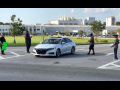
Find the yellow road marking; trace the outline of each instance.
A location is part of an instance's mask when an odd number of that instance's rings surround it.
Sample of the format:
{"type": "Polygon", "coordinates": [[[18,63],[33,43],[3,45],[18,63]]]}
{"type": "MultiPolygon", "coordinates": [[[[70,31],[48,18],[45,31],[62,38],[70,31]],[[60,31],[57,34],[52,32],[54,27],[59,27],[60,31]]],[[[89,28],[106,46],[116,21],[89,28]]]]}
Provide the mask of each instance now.
{"type": "MultiPolygon", "coordinates": [[[[113,50],[113,47],[112,49],[108,49],[97,51],[95,51],[95,53],[102,52],[106,51],[113,50]]],[[[87,54],[86,52],[85,54],[87,54]]],[[[90,54],[92,54],[91,52],[90,54]]],[[[119,47],[119,49],[120,49],[120,48],[119,47]]]]}

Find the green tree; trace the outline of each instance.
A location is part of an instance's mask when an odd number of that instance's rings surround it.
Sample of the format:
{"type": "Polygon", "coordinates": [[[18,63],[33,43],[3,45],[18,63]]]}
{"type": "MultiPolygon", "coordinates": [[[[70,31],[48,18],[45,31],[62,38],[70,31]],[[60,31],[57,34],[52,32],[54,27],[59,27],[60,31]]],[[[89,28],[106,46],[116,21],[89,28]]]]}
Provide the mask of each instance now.
{"type": "Polygon", "coordinates": [[[69,36],[70,34],[69,30],[67,28],[65,32],[66,36],[69,36]]]}
{"type": "Polygon", "coordinates": [[[10,23],[4,23],[4,25],[10,25],[10,23]]]}
{"type": "Polygon", "coordinates": [[[94,22],[89,24],[91,27],[91,31],[94,32],[95,36],[96,36],[95,40],[98,41],[97,38],[99,33],[103,31],[104,28],[105,30],[106,25],[103,23],[102,25],[101,21],[96,21],[98,20],[94,21],[94,22]]]}
{"type": "Polygon", "coordinates": [[[4,25],[3,22],[0,22],[0,25],[4,25]]]}
{"type": "Polygon", "coordinates": [[[16,43],[15,38],[15,36],[23,34],[23,31],[25,31],[25,26],[22,25],[22,20],[19,19],[21,18],[16,19],[16,15],[12,15],[11,18],[11,20],[12,24],[11,22],[12,28],[10,30],[11,34],[14,38],[14,43],[16,43]]]}
{"type": "Polygon", "coordinates": [[[114,30],[110,31],[111,36],[112,35],[115,34],[114,30]]]}
{"type": "Polygon", "coordinates": [[[117,24],[115,25],[120,26],[120,22],[119,21],[115,23],[117,24]]]}
{"type": "Polygon", "coordinates": [[[120,27],[118,30],[117,28],[117,34],[118,32],[120,36],[120,27]]]}
{"type": "Polygon", "coordinates": [[[78,33],[81,37],[84,32],[81,30],[79,30],[78,33]]]}

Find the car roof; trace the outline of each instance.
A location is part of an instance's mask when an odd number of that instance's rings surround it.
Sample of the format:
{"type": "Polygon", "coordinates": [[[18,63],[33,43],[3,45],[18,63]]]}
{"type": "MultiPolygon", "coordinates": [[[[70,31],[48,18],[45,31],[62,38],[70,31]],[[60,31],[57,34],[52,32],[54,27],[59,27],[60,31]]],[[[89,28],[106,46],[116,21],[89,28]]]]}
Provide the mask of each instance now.
{"type": "Polygon", "coordinates": [[[50,37],[47,39],[62,39],[64,37],[50,37]]]}

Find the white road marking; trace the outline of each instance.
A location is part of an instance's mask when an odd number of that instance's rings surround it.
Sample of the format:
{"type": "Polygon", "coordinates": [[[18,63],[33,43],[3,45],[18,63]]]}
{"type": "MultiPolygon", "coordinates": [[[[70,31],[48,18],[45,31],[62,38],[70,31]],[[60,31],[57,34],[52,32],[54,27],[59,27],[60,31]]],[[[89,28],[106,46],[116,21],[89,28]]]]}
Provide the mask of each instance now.
{"type": "Polygon", "coordinates": [[[17,56],[22,56],[14,52],[9,52],[17,56]]]}
{"type": "Polygon", "coordinates": [[[1,59],[7,59],[12,58],[25,56],[30,55],[32,54],[26,54],[24,55],[15,56],[3,58],[1,59]]]}
{"type": "Polygon", "coordinates": [[[0,56],[0,59],[4,59],[4,57],[0,56]]]}
{"type": "Polygon", "coordinates": [[[111,62],[107,64],[103,65],[97,68],[100,69],[108,69],[120,70],[120,66],[120,65],[116,65],[115,63],[120,62],[120,60],[116,60],[116,61],[111,62]],[[109,65],[110,65],[110,66],[109,67],[109,65]],[[118,69],[118,68],[119,68],[119,69],[118,69]]]}
{"type": "Polygon", "coordinates": [[[106,55],[104,56],[109,56],[115,54],[113,53],[109,53],[106,55]]]}

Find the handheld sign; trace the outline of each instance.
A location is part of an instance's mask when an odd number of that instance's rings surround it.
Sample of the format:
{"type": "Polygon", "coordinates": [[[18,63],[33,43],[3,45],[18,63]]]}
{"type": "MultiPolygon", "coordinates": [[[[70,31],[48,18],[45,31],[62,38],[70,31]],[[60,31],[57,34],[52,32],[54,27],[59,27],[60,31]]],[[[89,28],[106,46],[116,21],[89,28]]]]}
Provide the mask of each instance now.
{"type": "Polygon", "coordinates": [[[7,48],[7,42],[3,42],[2,49],[2,51],[5,51],[7,48]]]}

